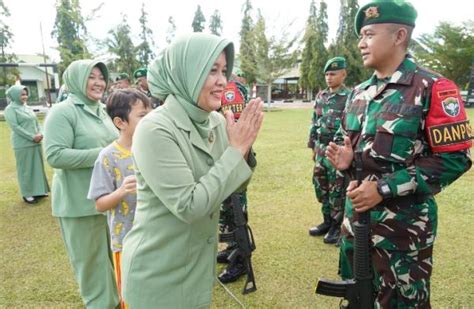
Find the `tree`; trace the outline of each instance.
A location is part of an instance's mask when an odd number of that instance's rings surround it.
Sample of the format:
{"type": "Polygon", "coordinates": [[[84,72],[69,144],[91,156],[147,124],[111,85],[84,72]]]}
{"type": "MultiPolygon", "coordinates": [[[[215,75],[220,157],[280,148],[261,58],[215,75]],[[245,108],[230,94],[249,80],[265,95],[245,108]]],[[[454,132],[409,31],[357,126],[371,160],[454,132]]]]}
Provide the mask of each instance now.
{"type": "Polygon", "coordinates": [[[347,76],[345,82],[347,85],[352,86],[356,85],[364,81],[370,76],[371,72],[364,67],[358,46],[358,36],[354,30],[354,20],[359,7],[357,0],[340,0],[340,6],[339,25],[336,38],[336,42],[329,47],[330,56],[344,56],[347,61],[347,76]]]}
{"type": "Polygon", "coordinates": [[[113,69],[119,72],[124,72],[131,76],[133,72],[138,66],[137,56],[136,53],[136,49],[132,41],[130,36],[131,30],[126,18],[125,14],[122,18],[122,21],[116,28],[109,31],[109,35],[110,37],[106,40],[109,52],[117,56],[112,65],[112,69],[113,69]]]}
{"type": "Polygon", "coordinates": [[[328,27],[327,4],[322,0],[321,0],[320,5],[317,21],[317,25],[316,29],[315,38],[312,43],[313,44],[312,51],[312,59],[310,67],[310,76],[314,82],[313,89],[321,89],[326,88],[325,77],[324,79],[323,69],[325,64],[328,59],[328,53],[326,49],[325,44],[327,40],[328,34],[328,27]]]}
{"type": "Polygon", "coordinates": [[[58,43],[58,48],[61,60],[58,66],[60,77],[70,63],[76,60],[90,58],[90,54],[87,49],[84,38],[87,32],[81,13],[79,2],[79,0],[57,0],[56,5],[56,17],[53,30],[51,36],[56,38],[58,43]]]}
{"type": "Polygon", "coordinates": [[[244,77],[249,84],[256,82],[256,69],[257,69],[255,40],[254,35],[253,29],[254,27],[253,20],[251,16],[252,6],[250,0],[246,0],[243,6],[242,10],[244,15],[242,20],[240,34],[240,47],[239,51],[240,59],[240,68],[243,73],[244,77]]]}
{"type": "Polygon", "coordinates": [[[139,36],[141,40],[141,42],[137,47],[138,61],[142,67],[147,67],[150,62],[155,55],[153,51],[152,52],[152,47],[154,47],[154,42],[152,38],[153,33],[151,29],[147,25],[147,21],[148,21],[147,17],[148,15],[145,9],[144,3],[142,3],[141,14],[139,21],[141,28],[141,32],[139,36]]]}
{"type": "Polygon", "coordinates": [[[462,88],[466,88],[469,81],[471,65],[474,60],[474,21],[468,21],[459,26],[455,26],[448,22],[441,22],[437,25],[433,34],[423,34],[415,41],[419,44],[412,45],[411,48],[420,64],[438,72],[444,76],[454,81],[462,88]]]}
{"type": "Polygon", "coordinates": [[[218,10],[215,10],[213,14],[210,19],[210,21],[209,28],[212,34],[219,36],[221,35],[223,27],[222,24],[222,22],[220,14],[218,10]]]}
{"type": "Polygon", "coordinates": [[[282,33],[280,38],[276,38],[273,36],[267,39],[265,32],[266,29],[265,20],[259,11],[258,20],[253,31],[254,32],[256,51],[256,77],[266,83],[267,87],[267,95],[269,105],[271,100],[271,90],[274,79],[275,80],[289,70],[296,63],[298,52],[296,51],[291,52],[293,46],[297,39],[296,37],[292,38],[286,33],[282,33]]]}
{"type": "MultiPolygon", "coordinates": [[[[11,47],[11,44],[13,40],[13,34],[4,19],[5,18],[10,16],[10,13],[3,0],[0,0],[0,40],[1,56],[0,62],[5,63],[10,63],[16,61],[16,56],[12,53],[7,54],[6,50],[11,47]]],[[[16,68],[10,68],[2,67],[2,73],[0,77],[0,86],[5,86],[14,84],[16,77],[20,74],[16,68]]]]}
{"type": "Polygon", "coordinates": [[[321,89],[326,87],[323,71],[323,69],[328,57],[328,53],[325,46],[328,36],[327,9],[327,5],[323,0],[320,2],[319,15],[314,0],[310,3],[310,13],[307,22],[305,33],[303,40],[305,44],[302,56],[302,63],[300,68],[301,72],[300,84],[307,89],[307,95],[308,99],[312,99],[312,95],[315,90],[321,89]]]}
{"type": "MultiPolygon", "coordinates": [[[[310,75],[311,63],[313,59],[313,53],[314,41],[316,40],[317,24],[317,9],[314,0],[312,0],[310,6],[310,10],[306,25],[305,31],[302,42],[304,46],[302,54],[300,70],[300,77],[299,82],[301,87],[308,90],[307,93],[308,95],[312,93],[311,89],[314,89],[314,77],[310,75]]],[[[307,99],[313,99],[310,95],[307,99]]]]}
{"type": "Polygon", "coordinates": [[[200,4],[199,6],[198,4],[194,17],[192,24],[193,31],[196,32],[203,32],[203,31],[205,27],[205,22],[206,20],[201,10],[200,4]]]}
{"type": "Polygon", "coordinates": [[[171,15],[168,19],[168,25],[166,37],[166,41],[169,45],[170,44],[174,37],[176,32],[176,27],[175,22],[172,16],[171,15]]]}

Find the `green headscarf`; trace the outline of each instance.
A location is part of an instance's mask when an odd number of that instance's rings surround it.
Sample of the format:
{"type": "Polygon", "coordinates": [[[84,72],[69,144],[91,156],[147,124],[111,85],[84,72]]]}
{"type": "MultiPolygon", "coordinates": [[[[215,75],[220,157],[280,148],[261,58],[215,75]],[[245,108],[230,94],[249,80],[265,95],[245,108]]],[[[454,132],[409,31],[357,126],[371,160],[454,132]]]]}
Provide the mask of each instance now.
{"type": "Polygon", "coordinates": [[[227,70],[227,78],[229,79],[232,71],[234,59],[234,48],[233,43],[226,39],[213,35],[201,33],[193,33],[179,37],[175,40],[164,50],[159,55],[149,68],[147,77],[151,94],[156,97],[164,101],[170,95],[176,99],[196,125],[196,122],[202,127],[207,125],[209,113],[197,107],[197,101],[205,81],[212,67],[223,50],[226,54],[227,70]]]}
{"type": "Polygon", "coordinates": [[[87,92],[86,91],[88,79],[91,72],[96,65],[100,70],[104,77],[106,84],[109,77],[108,70],[105,64],[102,62],[95,60],[85,59],[87,60],[78,60],[71,63],[67,68],[63,74],[63,80],[69,92],[69,96],[74,100],[78,100],[83,103],[89,105],[93,105],[98,104],[98,101],[92,100],[87,97],[87,92]]]}
{"type": "Polygon", "coordinates": [[[6,92],[6,95],[9,100],[11,104],[18,105],[23,105],[23,103],[20,98],[21,96],[21,92],[26,89],[28,91],[26,86],[20,85],[13,85],[15,86],[11,86],[6,92]]]}

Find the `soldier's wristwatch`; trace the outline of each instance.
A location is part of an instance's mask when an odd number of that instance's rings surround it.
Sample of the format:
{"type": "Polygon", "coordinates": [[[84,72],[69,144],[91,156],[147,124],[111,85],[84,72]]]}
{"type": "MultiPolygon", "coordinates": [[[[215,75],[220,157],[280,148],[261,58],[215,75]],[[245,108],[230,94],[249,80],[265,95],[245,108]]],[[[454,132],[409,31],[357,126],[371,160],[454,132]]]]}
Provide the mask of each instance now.
{"type": "Polygon", "coordinates": [[[384,200],[387,199],[392,198],[392,193],[390,188],[386,181],[382,179],[378,179],[380,180],[377,180],[377,190],[384,200]]]}

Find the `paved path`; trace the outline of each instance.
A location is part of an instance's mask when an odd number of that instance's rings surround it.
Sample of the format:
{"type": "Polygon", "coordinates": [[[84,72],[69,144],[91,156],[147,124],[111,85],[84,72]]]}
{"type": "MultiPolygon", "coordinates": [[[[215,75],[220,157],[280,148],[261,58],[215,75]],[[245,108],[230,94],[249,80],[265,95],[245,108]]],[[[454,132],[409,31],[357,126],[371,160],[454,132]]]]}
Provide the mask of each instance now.
{"type": "MultiPolygon", "coordinates": [[[[271,107],[280,108],[290,108],[288,109],[295,108],[309,108],[307,109],[313,108],[314,103],[312,102],[303,102],[300,100],[296,100],[293,102],[287,102],[279,101],[275,101],[271,103],[271,107]]],[[[266,108],[268,104],[269,103],[265,103],[266,108]]]]}

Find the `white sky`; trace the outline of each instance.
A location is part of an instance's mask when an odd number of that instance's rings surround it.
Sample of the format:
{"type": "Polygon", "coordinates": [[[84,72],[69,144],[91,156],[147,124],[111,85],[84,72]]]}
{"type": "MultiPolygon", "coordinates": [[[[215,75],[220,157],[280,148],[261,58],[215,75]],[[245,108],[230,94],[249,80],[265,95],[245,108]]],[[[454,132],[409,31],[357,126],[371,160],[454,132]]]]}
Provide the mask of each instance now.
{"type": "MultiPolygon", "coordinates": [[[[126,14],[134,35],[133,39],[135,43],[139,42],[138,35],[140,31],[139,20],[142,1],[148,11],[149,26],[152,30],[158,49],[162,48],[166,45],[165,41],[169,16],[173,16],[177,27],[177,34],[192,31],[191,23],[199,3],[206,18],[206,32],[210,18],[216,8],[220,12],[223,23],[223,35],[238,44],[242,14],[241,10],[244,0],[143,0],[101,0],[105,3],[95,20],[85,23],[90,35],[97,39],[105,39],[108,31],[120,23],[122,13],[126,14]]],[[[16,54],[34,54],[42,52],[40,24],[42,24],[45,49],[47,54],[57,61],[59,57],[54,48],[58,45],[50,36],[56,15],[55,6],[55,0],[3,0],[12,15],[6,20],[14,35],[13,50],[16,54]]],[[[304,30],[311,0],[251,0],[254,13],[260,8],[266,20],[268,33],[278,36],[286,29],[292,33],[304,30]]],[[[414,34],[415,38],[422,33],[433,33],[435,26],[441,21],[450,21],[456,25],[473,18],[474,4],[471,0],[411,0],[418,11],[418,18],[414,34]]],[[[330,40],[334,37],[338,26],[339,0],[325,0],[328,5],[329,32],[330,40]]],[[[98,0],[80,0],[84,17],[102,1],[98,0]]],[[[366,4],[369,0],[359,0],[360,5],[366,4]]],[[[315,1],[319,7],[319,0],[315,1]]]]}

